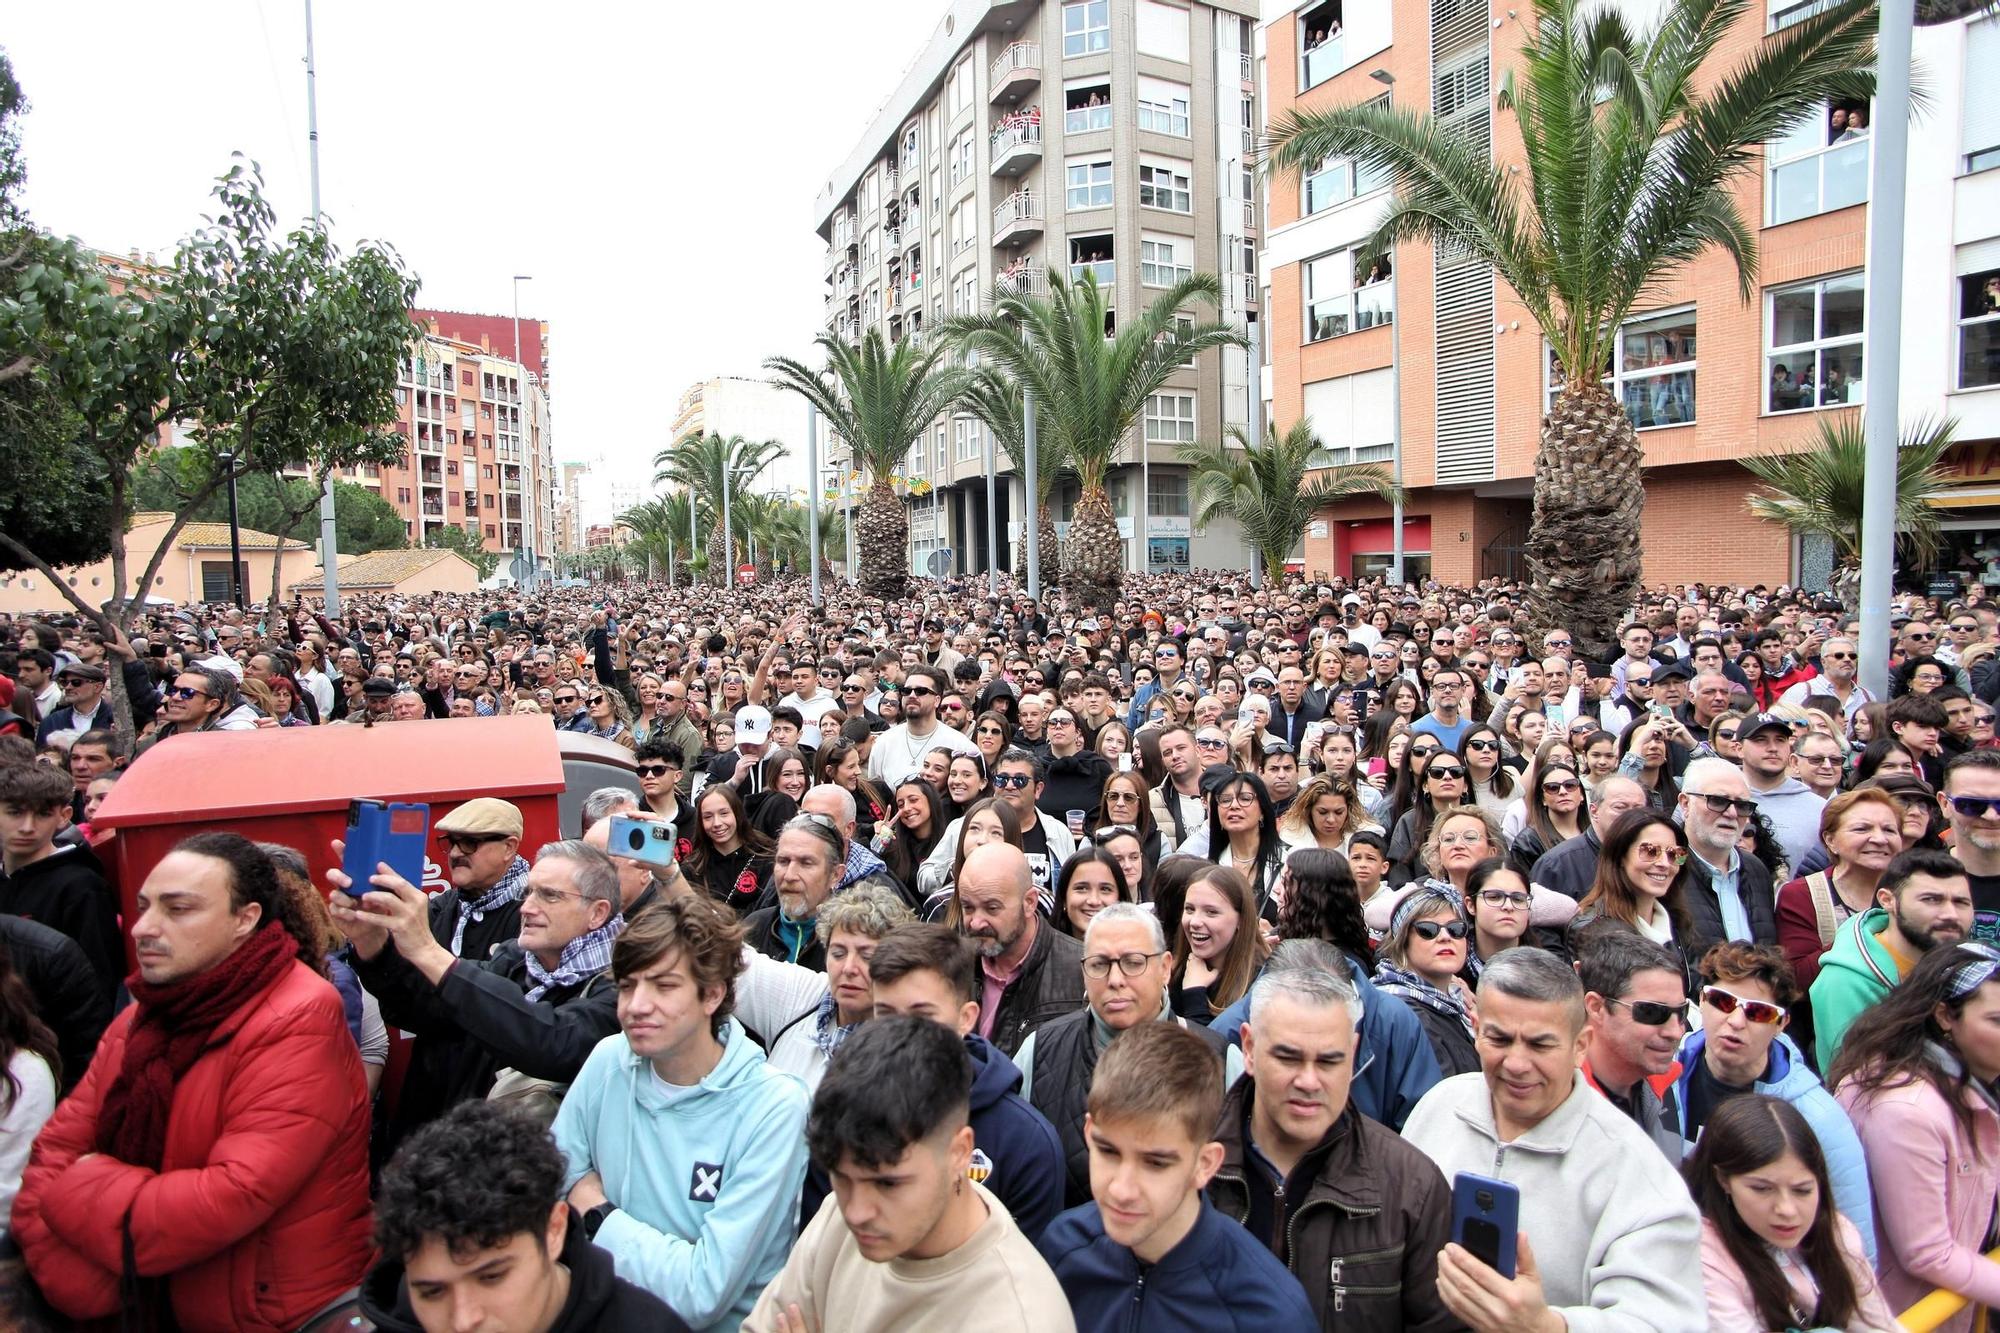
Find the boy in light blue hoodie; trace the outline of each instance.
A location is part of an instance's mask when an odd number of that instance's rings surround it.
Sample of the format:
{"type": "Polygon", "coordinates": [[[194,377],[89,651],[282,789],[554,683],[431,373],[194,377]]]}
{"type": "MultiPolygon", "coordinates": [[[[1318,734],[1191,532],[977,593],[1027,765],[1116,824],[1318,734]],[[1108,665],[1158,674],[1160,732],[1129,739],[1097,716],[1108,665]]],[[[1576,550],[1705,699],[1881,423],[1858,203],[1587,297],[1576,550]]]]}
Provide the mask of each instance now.
{"type": "Polygon", "coordinates": [[[807,1094],[798,1079],[772,1069],[731,1012],[744,932],[732,915],[702,895],[663,900],[628,926],[612,949],[621,1032],[597,1044],[564,1099],[552,1130],[566,1161],[564,1186],[591,1240],[612,1254],[617,1275],[660,1297],[699,1333],[736,1331],[765,1285],[782,1269],[794,1238],[806,1153],[807,1094]]]}

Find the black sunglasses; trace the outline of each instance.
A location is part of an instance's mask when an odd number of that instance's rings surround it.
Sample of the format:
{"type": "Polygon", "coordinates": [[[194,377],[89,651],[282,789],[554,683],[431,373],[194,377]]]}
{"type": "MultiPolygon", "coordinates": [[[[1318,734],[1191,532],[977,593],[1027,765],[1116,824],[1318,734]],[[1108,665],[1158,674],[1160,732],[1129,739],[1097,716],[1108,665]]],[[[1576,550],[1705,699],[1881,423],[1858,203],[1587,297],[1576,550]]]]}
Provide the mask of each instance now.
{"type": "Polygon", "coordinates": [[[1463,920],[1442,921],[1428,920],[1417,922],[1411,927],[1412,933],[1427,941],[1435,940],[1441,933],[1455,940],[1462,940],[1468,934],[1468,926],[1463,920]]]}
{"type": "Polygon", "coordinates": [[[1684,1002],[1677,1006],[1653,1001],[1628,1001],[1621,999],[1605,999],[1606,1005],[1622,1005],[1628,1008],[1634,1021],[1644,1026],[1660,1027],[1677,1019],[1684,1027],[1688,1025],[1688,1005],[1684,1002]]]}
{"type": "Polygon", "coordinates": [[[1467,772],[1463,767],[1455,766],[1441,766],[1433,764],[1425,770],[1427,778],[1441,778],[1462,779],[1467,772]]]}
{"type": "Polygon", "coordinates": [[[669,765],[657,763],[637,765],[635,771],[640,777],[660,777],[671,771],[669,765]]]}

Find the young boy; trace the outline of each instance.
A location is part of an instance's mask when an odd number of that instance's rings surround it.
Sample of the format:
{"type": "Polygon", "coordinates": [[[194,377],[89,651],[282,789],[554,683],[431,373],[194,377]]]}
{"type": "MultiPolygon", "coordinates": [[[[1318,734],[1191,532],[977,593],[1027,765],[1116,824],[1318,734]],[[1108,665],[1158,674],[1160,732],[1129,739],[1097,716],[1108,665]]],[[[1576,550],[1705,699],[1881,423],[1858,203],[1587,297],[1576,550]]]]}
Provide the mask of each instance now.
{"type": "Polygon", "coordinates": [[[529,1333],[642,1330],[652,1333],[686,1333],[687,1325],[661,1301],[614,1275],[611,1256],[590,1244],[559,1188],[565,1163],[546,1133],[523,1116],[488,1101],[463,1102],[407,1138],[383,1173],[374,1223],[381,1257],[362,1288],[361,1311],[384,1333],[451,1333],[471,1327],[529,1333]]]}
{"type": "Polygon", "coordinates": [[[1093,1202],[1060,1214],[1041,1237],[1040,1250],[1056,1273],[1081,1333],[1139,1327],[1202,1328],[1210,1333],[1310,1329],[1318,1322],[1298,1281],[1262,1242],[1209,1205],[1201,1192],[1223,1162],[1224,1146],[1213,1139],[1224,1097],[1221,1063],[1204,1039],[1172,1023],[1143,1023],[1127,1031],[1108,1047],[1095,1069],[1085,1119],[1093,1202]]]}
{"type": "Polygon", "coordinates": [[[0,912],[39,921],[74,939],[92,965],[100,991],[111,996],[128,971],[115,904],[97,859],[86,843],[57,846],[53,840],[70,820],[74,783],[69,773],[46,764],[0,764],[0,912]]]}
{"type": "Polygon", "coordinates": [[[956,1333],[1068,1333],[1073,1327],[1062,1290],[1000,1201],[971,1173],[975,1137],[969,1122],[974,1070],[961,1037],[938,1020],[909,1015],[868,1021],[843,1043],[816,1091],[807,1136],[813,1162],[831,1176],[834,1193],[808,1224],[788,1260],[742,1325],[744,1333],[793,1333],[802,1330],[948,1329],[956,1333]]]}

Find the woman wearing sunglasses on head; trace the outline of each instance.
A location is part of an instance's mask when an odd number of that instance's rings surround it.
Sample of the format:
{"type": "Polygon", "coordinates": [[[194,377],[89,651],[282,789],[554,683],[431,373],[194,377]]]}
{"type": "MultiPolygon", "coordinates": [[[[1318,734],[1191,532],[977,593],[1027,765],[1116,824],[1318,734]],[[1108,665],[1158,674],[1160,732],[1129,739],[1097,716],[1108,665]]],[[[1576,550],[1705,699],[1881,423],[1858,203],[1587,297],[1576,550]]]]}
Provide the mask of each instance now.
{"type": "Polygon", "coordinates": [[[1474,1039],[1470,993],[1458,975],[1466,963],[1469,926],[1462,912],[1463,899],[1449,884],[1427,880],[1405,891],[1395,905],[1372,979],[1375,987],[1405,1003],[1422,1023],[1444,1077],[1474,1072],[1481,1068],[1474,1039]]]}
{"type": "Polygon", "coordinates": [[[1692,927],[1683,899],[1688,850],[1682,828],[1660,812],[1647,808],[1621,814],[1604,836],[1594,883],[1579,904],[1579,910],[1568,931],[1569,952],[1577,953],[1581,934],[1587,930],[1628,929],[1670,950],[1680,961],[1692,984],[1692,965],[1682,944],[1692,938],[1692,927]]]}

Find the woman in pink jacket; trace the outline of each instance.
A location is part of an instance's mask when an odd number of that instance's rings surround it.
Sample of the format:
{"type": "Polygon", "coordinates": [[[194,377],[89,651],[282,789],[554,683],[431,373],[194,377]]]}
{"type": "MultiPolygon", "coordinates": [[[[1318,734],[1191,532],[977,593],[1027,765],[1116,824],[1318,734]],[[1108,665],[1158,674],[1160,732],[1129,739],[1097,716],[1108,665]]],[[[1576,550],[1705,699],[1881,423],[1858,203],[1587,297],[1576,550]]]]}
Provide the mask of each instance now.
{"type": "Polygon", "coordinates": [[[1703,1215],[1702,1262],[1710,1328],[1725,1330],[1839,1329],[1846,1333],[1896,1333],[1898,1327],[1871,1270],[1857,1230],[1834,1206],[1824,1155],[1808,1123],[1791,1102],[1750,1093],[1726,1099],[1711,1115],[1684,1173],[1703,1215]]]}
{"type": "MultiPolygon", "coordinates": [[[[1993,1086],[2000,1077],[2000,951],[1980,942],[1933,947],[1905,980],[1861,1016],[1850,1030],[1826,1080],[1853,1120],[1866,1153],[1874,1193],[1881,1283],[1891,1307],[1901,1312],[1936,1287],[1957,1292],[1976,1305],[2000,1307],[2000,1264],[1985,1257],[2000,1192],[2000,1106],[1993,1086]]],[[[1969,1310],[1940,1329],[1969,1330],[1974,1316],[1969,1310]]]]}

